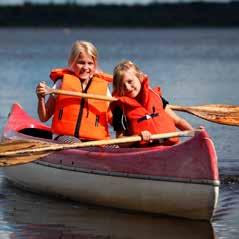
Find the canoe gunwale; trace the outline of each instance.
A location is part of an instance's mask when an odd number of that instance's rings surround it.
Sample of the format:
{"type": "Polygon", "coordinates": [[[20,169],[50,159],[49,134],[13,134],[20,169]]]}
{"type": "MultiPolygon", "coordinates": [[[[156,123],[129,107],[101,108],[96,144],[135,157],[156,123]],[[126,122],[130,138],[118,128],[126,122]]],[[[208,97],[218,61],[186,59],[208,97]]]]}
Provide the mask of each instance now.
{"type": "Polygon", "coordinates": [[[147,175],[127,173],[108,171],[90,169],[86,169],[77,167],[66,166],[61,164],[54,164],[47,162],[42,161],[38,160],[40,161],[32,162],[39,165],[58,169],[63,170],[71,171],[75,172],[79,172],[88,174],[92,174],[106,176],[119,177],[128,178],[141,179],[155,181],[176,182],[194,184],[210,185],[212,186],[219,187],[220,185],[220,181],[218,180],[198,179],[188,179],[175,177],[157,176],[147,175]]]}

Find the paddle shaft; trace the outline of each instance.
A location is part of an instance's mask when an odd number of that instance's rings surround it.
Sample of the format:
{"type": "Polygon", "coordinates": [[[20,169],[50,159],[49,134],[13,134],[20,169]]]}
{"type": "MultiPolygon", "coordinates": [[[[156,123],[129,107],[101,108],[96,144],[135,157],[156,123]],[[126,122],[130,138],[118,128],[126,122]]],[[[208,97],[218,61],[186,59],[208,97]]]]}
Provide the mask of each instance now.
{"type": "MultiPolygon", "coordinates": [[[[208,104],[210,105],[192,106],[167,105],[173,110],[180,111],[188,113],[201,118],[208,121],[220,124],[228,125],[233,126],[238,126],[239,128],[239,106],[232,105],[216,104],[208,104]]],[[[47,87],[48,94],[60,94],[79,97],[99,100],[110,101],[117,101],[117,99],[118,98],[101,95],[92,94],[77,92],[68,91],[62,90],[58,90],[47,87]]]]}
{"type": "Polygon", "coordinates": [[[47,87],[47,90],[48,94],[59,94],[63,95],[74,96],[84,98],[100,100],[107,101],[117,101],[117,98],[103,95],[98,95],[87,93],[76,92],[63,90],[55,89],[54,89],[47,87]]]}
{"type": "MultiPolygon", "coordinates": [[[[18,156],[23,154],[40,153],[44,152],[43,153],[56,151],[70,149],[75,149],[85,147],[97,146],[106,145],[118,144],[134,142],[138,142],[142,140],[141,136],[127,136],[129,137],[116,138],[114,139],[100,140],[84,142],[68,144],[53,144],[51,143],[46,146],[45,146],[41,144],[43,143],[39,142],[40,147],[34,148],[29,148],[21,150],[17,150],[13,151],[5,152],[2,151],[0,154],[0,160],[4,157],[18,156]]],[[[159,134],[153,134],[151,137],[152,140],[161,139],[163,139],[175,137],[189,137],[194,135],[196,131],[201,131],[201,129],[193,129],[195,130],[191,130],[175,132],[159,134]]]]}

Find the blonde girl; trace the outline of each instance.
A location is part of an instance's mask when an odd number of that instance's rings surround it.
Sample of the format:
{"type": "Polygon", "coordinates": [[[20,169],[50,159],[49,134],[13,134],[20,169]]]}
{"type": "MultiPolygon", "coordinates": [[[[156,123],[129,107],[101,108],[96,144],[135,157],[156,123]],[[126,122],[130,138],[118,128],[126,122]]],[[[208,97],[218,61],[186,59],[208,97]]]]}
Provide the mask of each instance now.
{"type": "MultiPolygon", "coordinates": [[[[151,140],[151,134],[156,133],[172,132],[177,128],[181,130],[191,130],[192,126],[184,119],[180,117],[174,112],[170,108],[167,101],[162,97],[159,87],[153,90],[149,86],[149,78],[141,71],[137,65],[130,61],[126,60],[119,63],[115,68],[113,74],[113,95],[119,98],[117,102],[112,104],[113,118],[113,126],[116,132],[116,137],[121,137],[127,135],[138,134],[142,136],[143,141],[150,142],[151,140]]],[[[174,139],[165,141],[165,144],[172,144],[177,143],[174,139]]]]}
{"type": "MultiPolygon", "coordinates": [[[[46,88],[44,83],[39,83],[36,88],[36,92],[38,99],[38,113],[40,120],[44,122],[48,120],[53,116],[52,125],[52,130],[54,135],[54,139],[64,142],[73,142],[79,140],[86,140],[103,139],[108,138],[109,134],[108,133],[107,114],[108,106],[107,102],[102,102],[60,95],[56,96],[51,94],[46,100],[46,88]],[[96,111],[95,108],[99,108],[96,111]]],[[[108,84],[110,77],[102,72],[97,71],[97,61],[98,55],[96,47],[91,42],[83,41],[76,41],[73,45],[68,58],[68,68],[63,68],[53,69],[50,76],[54,83],[53,88],[88,93],[86,92],[105,95],[109,94],[108,84]]]]}

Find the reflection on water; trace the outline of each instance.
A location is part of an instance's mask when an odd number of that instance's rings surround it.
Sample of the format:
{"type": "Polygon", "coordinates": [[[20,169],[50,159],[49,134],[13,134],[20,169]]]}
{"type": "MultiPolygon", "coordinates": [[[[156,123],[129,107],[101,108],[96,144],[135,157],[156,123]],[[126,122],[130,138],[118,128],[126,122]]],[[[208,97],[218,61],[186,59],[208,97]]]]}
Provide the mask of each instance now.
{"type": "Polygon", "coordinates": [[[224,184],[235,183],[239,183],[239,160],[237,159],[229,159],[231,160],[226,159],[222,159],[220,162],[220,179],[224,184]]]}
{"type": "Polygon", "coordinates": [[[4,194],[0,194],[0,202],[3,203],[4,210],[0,212],[0,223],[7,226],[0,229],[0,238],[14,238],[23,239],[27,238],[36,239],[56,239],[97,238],[133,238],[142,239],[159,238],[172,239],[176,238],[191,239],[214,239],[214,234],[212,226],[209,222],[197,221],[167,217],[162,217],[136,213],[131,213],[119,210],[109,209],[98,207],[81,205],[77,203],[68,202],[44,197],[34,194],[21,191],[17,189],[4,179],[2,191],[4,194]],[[5,234],[1,234],[1,230],[4,231],[5,234]]]}
{"type": "Polygon", "coordinates": [[[213,225],[215,232],[216,230],[216,234],[220,235],[221,236],[217,238],[229,238],[236,239],[238,238],[238,234],[239,208],[239,184],[237,183],[230,182],[228,183],[224,183],[221,185],[220,192],[220,198],[218,206],[218,208],[213,218],[213,225]]]}

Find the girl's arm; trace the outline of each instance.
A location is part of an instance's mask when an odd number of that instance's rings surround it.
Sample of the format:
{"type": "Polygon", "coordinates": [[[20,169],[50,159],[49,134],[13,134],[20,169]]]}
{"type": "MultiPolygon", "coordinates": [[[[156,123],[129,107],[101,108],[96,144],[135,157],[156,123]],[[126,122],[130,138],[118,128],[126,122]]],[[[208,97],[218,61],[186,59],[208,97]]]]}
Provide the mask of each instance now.
{"type": "Polygon", "coordinates": [[[193,128],[189,122],[188,122],[184,119],[179,116],[171,109],[169,105],[166,105],[165,110],[166,113],[172,118],[174,122],[176,127],[181,130],[192,130],[193,128]]]}
{"type": "Polygon", "coordinates": [[[47,121],[47,120],[53,115],[55,106],[55,100],[54,96],[50,95],[46,103],[45,102],[45,98],[46,94],[45,85],[44,83],[39,83],[36,89],[36,93],[38,98],[38,113],[39,119],[43,122],[47,121]]]}

